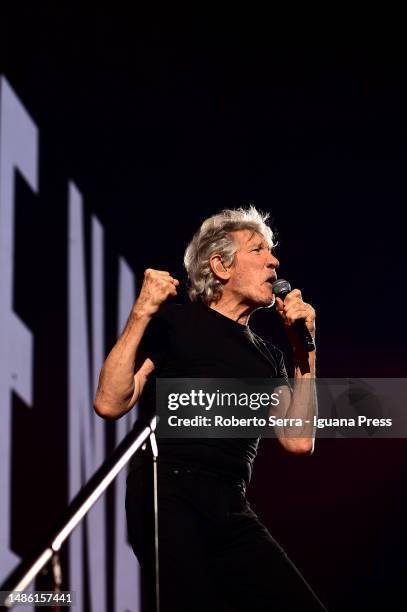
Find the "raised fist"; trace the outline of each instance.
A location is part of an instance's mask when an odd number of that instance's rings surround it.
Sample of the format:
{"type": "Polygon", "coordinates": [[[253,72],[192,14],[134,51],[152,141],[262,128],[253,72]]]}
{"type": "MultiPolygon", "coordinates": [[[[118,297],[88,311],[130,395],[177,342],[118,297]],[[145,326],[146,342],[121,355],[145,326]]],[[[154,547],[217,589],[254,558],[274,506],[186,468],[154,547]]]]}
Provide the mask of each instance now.
{"type": "Polygon", "coordinates": [[[179,285],[179,281],[171,276],[167,271],[156,270],[148,268],[144,273],[144,279],[140,293],[134,307],[137,312],[149,316],[158,311],[162,303],[166,301],[169,297],[177,295],[176,287],[179,285]]]}

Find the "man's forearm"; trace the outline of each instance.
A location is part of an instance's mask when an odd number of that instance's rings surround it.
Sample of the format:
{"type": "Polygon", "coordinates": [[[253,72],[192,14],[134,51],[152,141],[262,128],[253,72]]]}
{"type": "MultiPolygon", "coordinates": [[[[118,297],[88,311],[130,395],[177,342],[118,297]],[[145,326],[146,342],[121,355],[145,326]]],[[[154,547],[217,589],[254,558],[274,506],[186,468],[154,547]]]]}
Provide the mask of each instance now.
{"type": "Polygon", "coordinates": [[[141,339],[152,316],[139,312],[134,307],[127,322],[126,327],[107,357],[100,373],[99,382],[94,402],[95,410],[102,416],[115,418],[128,411],[130,401],[135,391],[135,375],[137,352],[141,339]]]}
{"type": "Polygon", "coordinates": [[[292,418],[298,417],[313,422],[313,418],[316,413],[317,407],[315,381],[315,360],[316,362],[315,350],[307,355],[303,355],[302,358],[295,361],[294,380],[292,398],[287,413],[287,417],[292,418]]]}
{"type": "Polygon", "coordinates": [[[314,443],[314,418],[317,414],[317,400],[315,379],[316,371],[315,366],[316,358],[315,351],[310,353],[300,349],[294,352],[294,382],[291,397],[285,416],[289,419],[300,419],[301,426],[284,427],[284,439],[279,439],[286,449],[293,452],[312,452],[314,443]]]}
{"type": "Polygon", "coordinates": [[[168,297],[176,295],[176,291],[179,281],[171,276],[167,271],[155,270],[149,268],[145,270],[143,284],[139,296],[132,309],[124,331],[107,357],[100,374],[99,383],[94,403],[94,408],[99,415],[105,418],[117,418],[128,412],[137,401],[147,379],[155,367],[151,359],[147,358],[136,371],[137,353],[141,339],[151,319],[168,297]]]}

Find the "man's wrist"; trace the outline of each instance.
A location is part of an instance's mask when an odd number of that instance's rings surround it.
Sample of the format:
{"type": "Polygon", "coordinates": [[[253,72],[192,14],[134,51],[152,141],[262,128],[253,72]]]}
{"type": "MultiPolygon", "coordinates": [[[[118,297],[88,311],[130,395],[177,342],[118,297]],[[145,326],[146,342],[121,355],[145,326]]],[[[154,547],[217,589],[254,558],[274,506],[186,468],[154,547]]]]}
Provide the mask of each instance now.
{"type": "Polygon", "coordinates": [[[132,310],[132,318],[137,321],[150,320],[157,310],[150,306],[139,304],[136,303],[132,310]]]}
{"type": "Polygon", "coordinates": [[[295,348],[293,346],[293,363],[296,377],[302,377],[304,376],[312,378],[315,377],[315,371],[316,353],[315,351],[309,352],[302,345],[295,348]]]}

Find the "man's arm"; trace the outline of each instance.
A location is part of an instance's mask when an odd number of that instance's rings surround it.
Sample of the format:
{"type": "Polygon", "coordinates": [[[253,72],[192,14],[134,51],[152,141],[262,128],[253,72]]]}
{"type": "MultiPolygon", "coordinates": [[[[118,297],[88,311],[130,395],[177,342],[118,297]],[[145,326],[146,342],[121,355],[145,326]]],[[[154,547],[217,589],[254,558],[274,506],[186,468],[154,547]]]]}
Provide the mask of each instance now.
{"type": "Polygon", "coordinates": [[[304,453],[313,454],[315,440],[313,422],[317,412],[317,401],[315,380],[316,374],[315,364],[316,358],[315,351],[309,353],[303,346],[293,326],[294,322],[299,319],[303,319],[314,340],[315,338],[315,311],[310,305],[303,302],[300,291],[296,289],[289,293],[283,302],[280,298],[276,298],[276,309],[283,320],[287,336],[293,348],[294,366],[294,383],[292,392],[286,385],[278,388],[280,400],[276,416],[288,419],[301,419],[302,426],[277,427],[275,432],[281,444],[287,451],[300,454],[304,453]]]}
{"type": "Polygon", "coordinates": [[[140,294],[132,309],[124,330],[106,359],[100,373],[98,386],[94,402],[94,408],[98,415],[107,419],[117,419],[129,411],[136,403],[142,392],[148,377],[154,369],[154,362],[149,358],[145,358],[139,368],[138,348],[145,331],[154,314],[158,311],[162,303],[170,296],[176,296],[176,287],[179,283],[176,279],[172,278],[168,272],[148,269],[144,272],[144,280],[140,294]]]}

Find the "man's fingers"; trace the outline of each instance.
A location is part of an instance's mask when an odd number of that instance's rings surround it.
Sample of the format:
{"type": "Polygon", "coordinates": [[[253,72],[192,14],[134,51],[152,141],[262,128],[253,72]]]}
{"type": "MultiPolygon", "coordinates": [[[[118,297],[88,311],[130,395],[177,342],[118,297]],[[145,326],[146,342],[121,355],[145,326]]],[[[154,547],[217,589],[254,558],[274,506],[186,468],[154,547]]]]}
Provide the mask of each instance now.
{"type": "Polygon", "coordinates": [[[302,303],[301,302],[299,303],[294,303],[288,306],[285,306],[284,310],[286,314],[291,314],[299,310],[303,310],[307,307],[302,303]]]}
{"type": "Polygon", "coordinates": [[[149,268],[145,270],[144,275],[147,278],[160,278],[167,279],[172,281],[176,281],[176,283],[179,283],[179,281],[173,277],[171,276],[170,272],[162,270],[157,270],[149,268]]]}
{"type": "Polygon", "coordinates": [[[282,311],[284,307],[284,303],[282,299],[279,297],[275,297],[276,308],[278,311],[282,311]]]}
{"type": "Polygon", "coordinates": [[[160,278],[160,283],[164,284],[162,285],[164,286],[168,285],[173,286],[177,286],[179,285],[179,281],[178,280],[170,276],[165,278],[164,277],[160,278]]]}
{"type": "Polygon", "coordinates": [[[164,276],[170,276],[170,274],[168,271],[152,269],[153,268],[148,268],[144,271],[144,275],[147,276],[159,276],[157,275],[164,276]]]}
{"type": "Polygon", "coordinates": [[[285,310],[284,314],[285,320],[289,323],[293,323],[299,319],[303,319],[311,321],[311,320],[315,319],[315,312],[311,306],[303,304],[301,305],[297,305],[293,306],[286,310],[285,310]]]}
{"type": "Polygon", "coordinates": [[[293,323],[297,320],[302,319],[306,319],[308,315],[308,312],[304,310],[297,310],[287,314],[286,317],[287,322],[292,323],[293,323]]]}
{"type": "Polygon", "coordinates": [[[300,299],[301,301],[302,297],[302,292],[298,289],[294,289],[285,297],[284,304],[288,305],[294,301],[300,299]]]}

